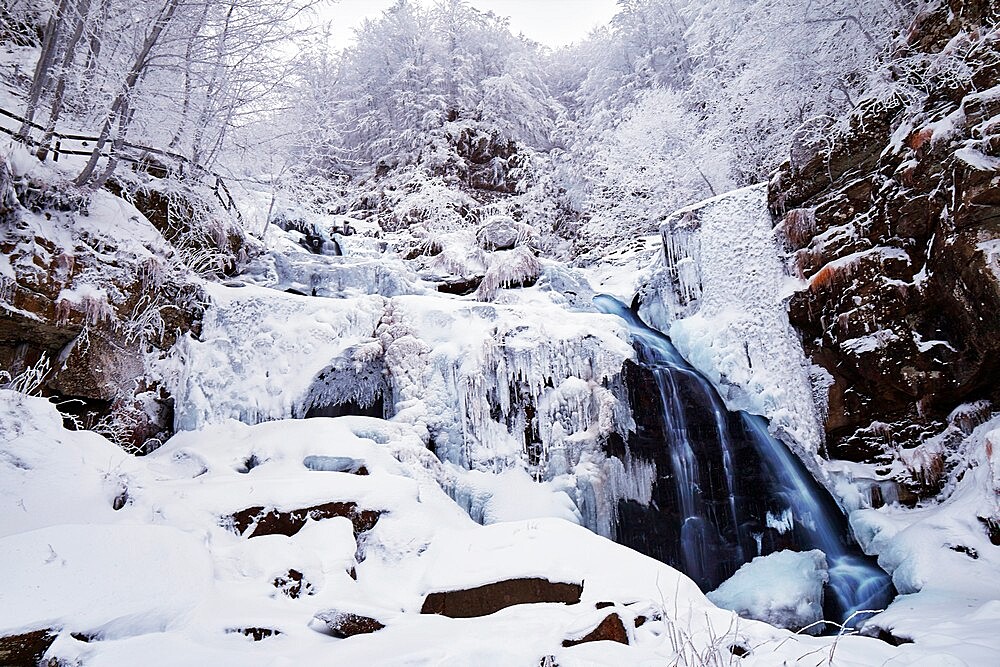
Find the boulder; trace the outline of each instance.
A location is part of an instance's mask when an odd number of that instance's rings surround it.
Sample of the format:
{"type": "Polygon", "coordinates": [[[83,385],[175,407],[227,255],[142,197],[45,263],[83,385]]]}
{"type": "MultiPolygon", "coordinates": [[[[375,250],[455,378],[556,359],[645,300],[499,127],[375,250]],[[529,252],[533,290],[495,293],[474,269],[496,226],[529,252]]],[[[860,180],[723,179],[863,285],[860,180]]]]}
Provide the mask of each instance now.
{"type": "Polygon", "coordinates": [[[293,536],[299,532],[309,519],[316,521],[336,517],[348,518],[352,523],[356,536],[373,528],[381,516],[381,511],[359,509],[356,502],[331,502],[322,504],[294,510],[284,511],[271,507],[255,506],[238,511],[225,518],[224,523],[229,523],[238,534],[248,538],[276,534],[293,536]]]}
{"type": "Polygon", "coordinates": [[[510,250],[531,238],[533,230],[527,225],[516,221],[511,217],[503,215],[496,215],[486,220],[482,227],[477,231],[477,240],[481,248],[491,251],[500,250],[510,250]]]}
{"type": "Polygon", "coordinates": [[[360,613],[356,610],[350,611],[339,609],[328,609],[315,614],[314,619],[324,624],[327,630],[337,637],[346,638],[362,634],[370,634],[378,631],[386,627],[385,619],[379,620],[371,616],[379,615],[369,611],[368,615],[360,613]]]}
{"type": "Polygon", "coordinates": [[[570,647],[589,642],[604,641],[612,641],[628,645],[629,639],[625,626],[620,616],[616,613],[612,613],[607,616],[592,630],[583,636],[578,638],[567,639],[562,642],[563,647],[570,647]]]}
{"type": "Polygon", "coordinates": [[[137,213],[128,219],[115,217],[122,205],[106,192],[84,193],[67,184],[36,181],[30,174],[14,179],[3,165],[0,172],[0,247],[14,274],[0,276],[0,366],[15,375],[48,363],[49,370],[35,392],[56,401],[67,416],[67,427],[95,429],[131,452],[144,453],[156,447],[172,433],[173,401],[146,362],[151,356],[165,354],[184,332],[197,333],[205,296],[194,275],[178,265],[175,250],[137,213]],[[47,224],[21,224],[26,209],[44,215],[47,224]]]}
{"type": "Polygon", "coordinates": [[[550,603],[575,604],[579,602],[583,588],[582,584],[550,582],[546,579],[537,577],[505,580],[471,588],[430,593],[425,599],[420,613],[429,614],[438,614],[454,618],[467,618],[485,616],[508,607],[521,604],[550,603]]]}

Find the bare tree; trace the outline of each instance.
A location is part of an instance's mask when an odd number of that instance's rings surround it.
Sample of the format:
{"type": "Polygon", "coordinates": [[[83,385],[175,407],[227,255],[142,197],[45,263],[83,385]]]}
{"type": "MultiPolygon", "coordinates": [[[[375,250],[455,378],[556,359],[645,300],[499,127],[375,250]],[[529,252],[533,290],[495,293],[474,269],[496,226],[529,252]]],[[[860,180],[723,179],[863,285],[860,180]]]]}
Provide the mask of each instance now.
{"type": "Polygon", "coordinates": [[[163,0],[163,3],[135,58],[134,62],[125,80],[121,86],[112,104],[88,162],[75,181],[77,186],[86,186],[96,189],[102,187],[117,165],[119,152],[124,141],[133,116],[130,100],[149,63],[150,57],[161,36],[176,13],[180,0],[163,0]],[[96,168],[104,150],[115,131],[111,153],[105,170],[98,175],[96,168]]]}

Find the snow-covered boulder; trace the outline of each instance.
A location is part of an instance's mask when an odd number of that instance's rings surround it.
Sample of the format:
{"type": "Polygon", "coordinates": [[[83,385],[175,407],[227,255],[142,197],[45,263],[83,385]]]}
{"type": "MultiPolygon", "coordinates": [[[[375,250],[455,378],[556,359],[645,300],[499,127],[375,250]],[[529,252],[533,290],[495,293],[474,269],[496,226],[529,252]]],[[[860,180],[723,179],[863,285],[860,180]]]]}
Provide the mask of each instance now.
{"type": "MultiPolygon", "coordinates": [[[[795,552],[786,550],[754,558],[751,562],[743,565],[735,574],[707,596],[715,605],[735,611],[744,617],[763,621],[777,626],[795,630],[803,629],[823,619],[823,587],[829,578],[826,558],[822,551],[795,552]]],[[[820,625],[806,631],[816,632],[823,631],[820,625]]]]}
{"type": "Polygon", "coordinates": [[[503,250],[509,250],[530,240],[535,236],[534,230],[527,224],[519,222],[508,216],[498,215],[489,218],[477,232],[477,240],[481,247],[488,251],[503,250]]]}

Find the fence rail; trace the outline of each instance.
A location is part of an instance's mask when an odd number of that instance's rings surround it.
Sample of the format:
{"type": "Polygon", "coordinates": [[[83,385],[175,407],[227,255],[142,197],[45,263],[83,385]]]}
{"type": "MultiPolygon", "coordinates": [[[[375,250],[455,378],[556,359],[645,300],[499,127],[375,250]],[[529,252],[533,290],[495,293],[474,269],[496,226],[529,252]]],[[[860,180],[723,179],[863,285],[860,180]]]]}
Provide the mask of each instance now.
{"type": "MultiPolygon", "coordinates": [[[[123,150],[113,152],[111,142],[107,142],[106,149],[100,153],[101,157],[110,159],[114,156],[119,160],[129,162],[148,170],[153,166],[169,171],[169,165],[157,164],[152,158],[156,156],[177,164],[182,174],[185,168],[215,181],[210,186],[225,209],[241,217],[240,213],[231,194],[222,177],[180,154],[157,148],[126,141],[121,144],[123,150]]],[[[78,155],[83,156],[93,155],[93,148],[86,148],[91,144],[96,144],[100,138],[86,135],[51,132],[51,144],[47,145],[47,153],[52,155],[53,162],[58,162],[60,156],[78,155]],[[65,146],[63,142],[77,142],[78,146],[65,146]]],[[[23,126],[46,133],[46,128],[28,120],[0,106],[0,116],[11,120],[20,125],[15,129],[7,128],[0,122],[0,132],[9,135],[15,140],[30,148],[42,149],[43,143],[30,135],[20,132],[23,126]]]]}

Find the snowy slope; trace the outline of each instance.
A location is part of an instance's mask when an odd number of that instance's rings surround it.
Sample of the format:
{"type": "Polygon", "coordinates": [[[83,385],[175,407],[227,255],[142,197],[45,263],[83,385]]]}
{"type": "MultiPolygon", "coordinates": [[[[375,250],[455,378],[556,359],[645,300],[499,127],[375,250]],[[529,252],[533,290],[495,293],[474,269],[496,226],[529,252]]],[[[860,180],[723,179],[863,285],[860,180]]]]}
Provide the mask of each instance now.
{"type": "MultiPolygon", "coordinates": [[[[477,526],[439,489],[427,465],[404,461],[421,459],[419,439],[402,427],[367,417],[274,422],[253,426],[230,422],[177,436],[148,458],[125,458],[114,446],[89,433],[64,432],[57,412],[43,400],[0,393],[0,480],[4,553],[0,635],[50,628],[59,634],[46,656],[85,665],[170,664],[274,665],[283,664],[456,664],[536,665],[547,655],[560,664],[641,664],[675,659],[691,665],[694,653],[729,655],[730,644],[753,648],[741,664],[771,664],[815,651],[822,656],[835,650],[830,640],[796,637],[714,608],[689,580],[670,568],[561,520],[548,519],[477,526]],[[456,619],[418,613],[426,593],[528,576],[584,584],[581,603],[516,605],[482,618],[456,619]],[[313,503],[348,500],[382,513],[374,527],[356,538],[347,519],[308,520],[297,534],[242,537],[227,526],[224,516],[255,503],[287,510],[313,503]],[[330,607],[377,615],[388,627],[373,634],[337,640],[312,615],[330,607]],[[564,649],[562,639],[583,635],[609,612],[594,605],[605,600],[617,603],[613,610],[628,621],[630,646],[604,641],[564,649]],[[363,462],[370,475],[316,471],[302,464],[306,456],[347,457],[363,462]],[[273,581],[291,569],[301,572],[309,590],[295,599],[281,593],[273,581]],[[243,630],[264,628],[278,633],[255,642],[243,630]],[[79,482],[71,487],[57,482],[70,476],[79,482]],[[649,619],[632,630],[635,614],[649,619]],[[258,464],[245,471],[252,455],[258,464]]],[[[843,664],[878,664],[897,650],[873,639],[849,638],[835,648],[843,664]]]]}

